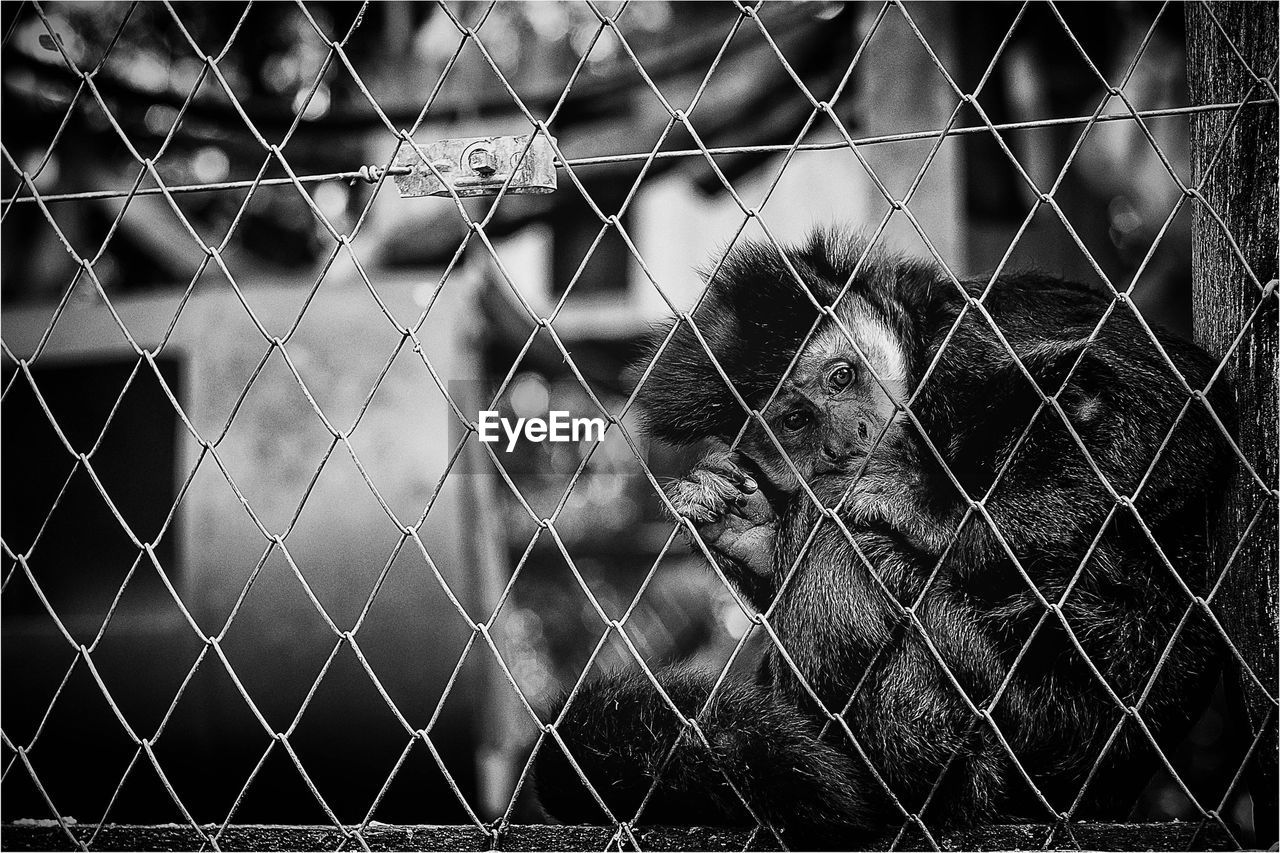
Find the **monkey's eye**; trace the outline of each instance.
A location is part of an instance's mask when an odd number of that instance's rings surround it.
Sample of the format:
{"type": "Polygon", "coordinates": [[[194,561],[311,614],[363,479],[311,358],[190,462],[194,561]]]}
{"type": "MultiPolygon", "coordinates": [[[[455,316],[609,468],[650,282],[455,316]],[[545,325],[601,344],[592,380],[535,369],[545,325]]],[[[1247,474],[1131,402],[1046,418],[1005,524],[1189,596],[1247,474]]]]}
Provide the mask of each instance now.
{"type": "Polygon", "coordinates": [[[854,379],[854,373],[851,367],[845,364],[841,364],[834,369],[828,376],[828,382],[833,389],[842,390],[850,385],[854,379]]]}
{"type": "Polygon", "coordinates": [[[807,425],[811,420],[811,415],[807,412],[802,410],[798,410],[787,414],[782,418],[781,423],[784,428],[790,431],[796,431],[801,429],[807,425]]]}

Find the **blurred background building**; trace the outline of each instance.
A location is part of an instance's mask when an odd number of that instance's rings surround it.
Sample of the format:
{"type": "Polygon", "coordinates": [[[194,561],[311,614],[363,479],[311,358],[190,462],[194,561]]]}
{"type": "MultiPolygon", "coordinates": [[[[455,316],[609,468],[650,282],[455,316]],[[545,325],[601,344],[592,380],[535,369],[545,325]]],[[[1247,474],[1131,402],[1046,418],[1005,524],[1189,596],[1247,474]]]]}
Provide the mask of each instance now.
{"type": "MultiPolygon", "coordinates": [[[[630,444],[614,429],[600,446],[526,445],[494,464],[462,430],[449,400],[473,412],[492,398],[509,414],[621,412],[635,377],[627,372],[653,323],[697,298],[702,267],[738,238],[798,239],[817,223],[885,224],[884,241],[911,254],[936,254],[959,274],[1027,264],[1096,284],[1127,288],[1150,321],[1189,332],[1190,215],[1168,170],[1189,177],[1187,117],[1049,122],[1186,105],[1182,11],[1156,4],[929,3],[898,8],[825,2],[764,5],[758,26],[731,4],[652,2],[627,5],[612,31],[587,3],[311,3],[299,4],[5,3],[2,46],[3,228],[3,724],[64,816],[148,823],[175,820],[260,822],[357,822],[448,823],[504,813],[538,732],[527,706],[540,711],[591,667],[612,668],[632,659],[602,620],[624,617],[647,661],[696,658],[721,667],[749,624],[728,594],[677,539],[630,444]],[[390,162],[402,127],[418,141],[527,132],[543,120],[569,164],[552,195],[401,199],[390,182],[289,180],[248,187],[242,181],[327,175],[390,162]],[[1023,172],[1054,194],[1074,233],[1034,199],[1023,172]],[[891,207],[870,173],[907,205],[925,235],[891,207]],[[160,179],[169,188],[201,185],[202,191],[130,195],[160,179]],[[962,103],[947,76],[965,93],[979,85],[982,112],[962,103]],[[553,320],[554,335],[532,323],[525,305],[553,320]],[[155,762],[126,735],[125,725],[151,743],[155,762]],[[23,201],[25,172],[45,201],[23,201]],[[663,104],[687,111],[696,139],[663,104]],[[558,542],[537,521],[555,513],[558,542]],[[1043,124],[991,133],[984,124],[1043,124]]],[[[1217,702],[1175,758],[1195,793],[1216,804],[1247,745],[1217,702]]],[[[5,743],[3,820],[46,816],[48,805],[5,743]]],[[[1179,786],[1155,780],[1136,817],[1194,815],[1179,786]]],[[[660,480],[688,462],[634,434],[639,452],[660,480]]],[[[1249,798],[1241,796],[1229,820],[1249,824],[1249,798]]],[[[510,815],[535,817],[525,790],[510,815]]]]}

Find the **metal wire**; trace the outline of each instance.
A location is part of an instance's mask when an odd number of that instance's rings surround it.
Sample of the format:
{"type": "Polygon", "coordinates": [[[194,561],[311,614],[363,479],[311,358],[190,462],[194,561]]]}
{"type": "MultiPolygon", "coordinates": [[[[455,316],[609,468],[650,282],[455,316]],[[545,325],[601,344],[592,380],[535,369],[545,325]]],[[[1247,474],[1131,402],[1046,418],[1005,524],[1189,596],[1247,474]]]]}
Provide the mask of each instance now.
{"type": "MultiPolygon", "coordinates": [[[[1238,110],[1243,106],[1256,106],[1271,103],[1263,98],[1246,102],[1226,103],[1112,113],[1098,116],[1083,116],[1010,122],[978,126],[859,137],[852,140],[852,145],[862,147],[891,143],[1006,131],[1014,131],[1150,118],[1184,116],[1207,112],[1238,110]]],[[[708,154],[714,157],[735,155],[787,153],[793,145],[724,146],[661,151],[654,154],[638,153],[564,159],[556,158],[554,165],[560,169],[701,157],[708,154]]],[[[296,182],[306,184],[334,181],[377,183],[381,177],[409,174],[412,170],[407,167],[384,168],[376,165],[365,165],[356,170],[298,176],[296,182]]],[[[161,187],[149,187],[139,190],[100,190],[43,194],[41,198],[45,204],[161,194],[161,187]]],[[[261,186],[284,185],[293,182],[286,177],[256,181],[248,180],[193,184],[167,185],[167,191],[172,194],[227,191],[261,186]]],[[[846,149],[851,143],[840,141],[794,144],[795,151],[816,152],[846,149]]],[[[17,195],[9,203],[30,203],[36,201],[35,195],[17,195]]]]}
{"type": "MultiPolygon", "coordinates": [[[[1180,577],[1135,504],[1187,412],[1203,408],[1225,437],[1241,467],[1265,496],[1244,536],[1280,503],[1280,490],[1267,483],[1228,433],[1202,388],[1193,388],[1129,297],[1174,218],[1189,203],[1205,209],[1226,230],[1198,186],[1188,186],[1176,172],[1146,123],[1152,119],[1231,111],[1233,124],[1248,109],[1278,102],[1270,74],[1249,70],[1253,81],[1237,101],[1138,111],[1124,91],[1166,10],[1162,5],[1131,61],[1114,86],[1089,57],[1058,9],[1048,5],[1066,36],[1105,92],[1090,116],[993,123],[979,100],[994,69],[1026,11],[1025,2],[972,93],[953,78],[901,0],[882,3],[832,93],[812,93],[779,47],[756,5],[741,4],[695,94],[681,107],[662,93],[623,28],[630,3],[607,15],[592,0],[583,0],[595,19],[592,37],[547,118],[538,119],[515,90],[483,41],[493,3],[468,27],[444,4],[439,7],[457,36],[457,45],[411,128],[397,129],[382,109],[345,50],[364,20],[364,6],[344,34],[328,33],[302,1],[296,4],[326,52],[305,99],[308,103],[329,73],[346,73],[396,148],[408,146],[426,160],[413,137],[425,122],[457,59],[468,46],[498,80],[534,135],[542,135],[555,150],[556,163],[599,221],[599,231],[561,297],[545,317],[521,293],[487,230],[509,190],[509,181],[489,203],[488,209],[474,216],[451,188],[449,198],[467,228],[426,306],[412,322],[398,321],[381,296],[354,245],[387,178],[410,171],[389,163],[350,171],[296,175],[284,152],[306,108],[300,110],[283,139],[271,144],[254,125],[219,65],[243,34],[249,4],[217,54],[206,54],[171,4],[162,7],[202,71],[155,157],[145,158],[116,119],[93,78],[107,62],[133,12],[131,6],[93,69],[80,69],[60,39],[42,4],[31,4],[66,69],[78,81],[64,117],[35,169],[25,172],[6,148],[3,157],[19,186],[4,205],[33,204],[77,268],[35,348],[21,355],[0,340],[0,353],[17,367],[5,398],[19,382],[29,390],[73,465],[39,530],[25,552],[0,539],[0,549],[14,567],[0,584],[0,593],[25,583],[43,606],[65,645],[70,664],[44,710],[46,721],[80,668],[89,674],[135,750],[102,814],[91,823],[74,823],[64,814],[38,772],[38,747],[47,736],[43,720],[23,744],[0,729],[0,743],[13,755],[0,774],[0,782],[16,770],[30,779],[71,844],[87,850],[111,818],[121,792],[143,765],[152,768],[183,821],[215,851],[273,753],[282,752],[344,843],[370,849],[364,834],[410,755],[425,748],[470,822],[498,846],[542,748],[560,750],[615,827],[614,844],[641,848],[635,830],[661,780],[661,769],[636,814],[614,814],[560,735],[558,719],[542,719],[522,689],[492,633],[534,546],[549,539],[599,623],[592,651],[568,697],[578,696],[596,660],[615,638],[678,722],[709,749],[701,723],[750,639],[760,634],[867,766],[901,821],[894,847],[914,828],[936,850],[940,844],[924,816],[951,763],[934,780],[922,807],[913,812],[902,803],[844,717],[864,687],[860,681],[842,708],[825,706],[774,626],[775,612],[825,523],[835,526],[910,634],[922,645],[970,716],[1000,744],[1015,771],[1056,823],[1047,845],[1072,824],[1091,784],[1125,726],[1136,727],[1200,817],[1235,838],[1221,814],[1260,742],[1260,731],[1219,803],[1206,807],[1174,768],[1142,716],[1147,699],[1186,623],[1196,613],[1204,616],[1269,706],[1272,724],[1280,701],[1254,671],[1211,607],[1236,556],[1222,565],[1207,595],[1200,597],[1180,577]],[[751,625],[728,657],[704,706],[692,716],[678,708],[648,664],[630,628],[634,611],[667,557],[680,526],[674,525],[621,618],[612,618],[578,566],[557,525],[601,442],[617,433],[629,448],[657,500],[674,509],[647,464],[642,446],[622,422],[671,338],[670,334],[618,411],[610,411],[580,369],[555,324],[596,249],[611,232],[620,239],[649,282],[699,341],[744,414],[735,447],[751,423],[759,425],[785,458],[782,445],[761,415],[782,387],[781,379],[761,410],[753,410],[734,387],[689,311],[681,312],[650,270],[623,218],[658,159],[701,158],[743,217],[734,241],[752,221],[761,227],[770,243],[782,252],[765,210],[789,165],[802,152],[848,150],[889,207],[871,233],[873,243],[897,215],[908,221],[965,304],[902,411],[968,506],[955,532],[980,522],[991,531],[1042,613],[992,696],[980,705],[965,690],[918,615],[949,554],[943,552],[911,601],[900,601],[840,514],[854,487],[827,506],[803,486],[820,517],[790,567],[772,606],[755,613],[732,587],[692,523],[683,524],[751,625]],[[538,335],[547,335],[573,379],[606,422],[605,436],[587,450],[548,514],[536,512],[500,458],[487,444],[485,457],[536,530],[497,598],[481,620],[470,614],[434,559],[421,530],[477,427],[450,393],[419,336],[437,298],[456,276],[467,249],[490,262],[498,280],[528,318],[530,333],[492,399],[501,400],[538,335]],[[1132,494],[1121,493],[1106,475],[1054,396],[1039,387],[984,302],[1015,246],[1039,211],[1048,209],[1110,291],[1111,302],[1088,338],[1092,342],[1114,312],[1129,312],[1187,397],[1181,411],[1132,494]],[[1059,814],[1022,764],[994,717],[1030,648],[1045,626],[1058,627],[1121,716],[1074,801],[1059,814]],[[1093,663],[1064,610],[1100,543],[1103,532],[1119,512],[1132,517],[1185,599],[1185,611],[1132,705],[1119,695],[1093,663]],[[1034,388],[1040,404],[984,495],[968,495],[912,409],[962,323],[972,315],[990,330],[1014,365],[1034,388]],[[1059,421],[1114,505],[1065,586],[1051,599],[1037,585],[986,506],[1041,417],[1059,421]],[[1127,121],[1139,129],[1181,192],[1128,288],[1112,284],[1055,197],[1094,126],[1127,121]],[[122,208],[94,254],[79,254],[48,206],[98,200],[161,196],[203,257],[158,345],[148,349],[137,342],[95,269],[118,230],[122,208]],[[1034,200],[985,292],[971,297],[962,287],[911,208],[926,172],[947,139],[974,134],[990,135],[1034,200]],[[394,718],[406,743],[362,820],[357,825],[342,824],[296,751],[292,738],[337,657],[348,647],[394,718]],[[389,692],[361,644],[361,630],[398,557],[408,548],[419,556],[469,635],[429,721],[418,729],[389,692]],[[358,614],[348,629],[333,619],[287,543],[330,457],[341,447],[397,537],[358,614]],[[215,828],[197,823],[153,748],[201,667],[217,667],[228,677],[261,730],[266,744],[223,819],[215,828]],[[424,507],[414,518],[400,517],[377,486],[351,440],[392,366],[407,346],[448,405],[462,433],[424,507]],[[539,733],[503,815],[493,823],[483,822],[432,739],[448,698],[470,654],[488,655],[539,733]],[[283,364],[329,439],[320,461],[284,526],[273,530],[254,508],[219,452],[243,404],[272,359],[283,364]],[[275,729],[223,647],[261,572],[275,554],[286,564],[323,624],[329,646],[324,662],[289,724],[275,729]],[[200,469],[213,466],[236,498],[261,540],[261,554],[217,633],[205,634],[155,553],[200,469]],[[336,423],[321,407],[289,350],[294,335],[331,266],[341,257],[349,263],[398,339],[350,422],[336,423]],[[157,365],[205,268],[212,264],[225,276],[264,349],[220,429],[199,431],[157,365]],[[30,564],[74,477],[84,472],[137,554],[95,637],[87,645],[76,641],[30,564]],[[141,374],[155,377],[184,431],[200,447],[160,530],[149,542],[132,530],[96,471],[96,456],[127,392],[141,374]],[[94,659],[117,606],[138,573],[156,573],[200,648],[159,723],[147,733],[137,729],[100,674],[94,659]],[[256,313],[222,256],[260,187],[293,187],[332,244],[291,327],[274,335],[256,313]],[[64,432],[33,371],[76,287],[90,285],[135,358],[114,406],[88,450],[79,450],[64,432]],[[939,129],[853,138],[833,108],[866,64],[864,48],[889,17],[908,27],[954,95],[955,109],[939,129]],[[742,32],[755,32],[767,46],[811,108],[793,142],[786,145],[706,146],[693,121],[730,44],[742,32]],[[550,132],[594,46],[607,33],[668,114],[661,133],[647,152],[566,158],[550,132]],[[245,130],[262,148],[262,161],[253,180],[166,185],[158,168],[194,96],[207,81],[228,97],[245,130]],[[50,162],[80,101],[92,101],[139,169],[132,188],[42,194],[35,182],[50,162]],[[1079,126],[1080,136],[1049,186],[1040,186],[1020,162],[1003,135],[1022,130],[1079,126]],[[862,153],[863,147],[932,139],[933,144],[909,186],[899,197],[889,190],[862,153]],[[245,191],[225,237],[216,246],[203,240],[174,197],[199,192],[245,191]],[[310,197],[308,185],[327,181],[364,181],[374,186],[354,224],[346,233],[336,227],[310,197]],[[738,154],[781,154],[758,205],[748,207],[715,159],[738,154]],[[577,170],[630,162],[640,166],[618,211],[609,215],[592,197],[577,170]],[[841,140],[821,143],[803,141],[818,120],[831,120],[841,140]],[[672,133],[682,128],[695,148],[661,150],[672,133]],[[982,123],[955,126],[964,108],[972,108],[982,123]],[[287,176],[266,178],[277,167],[287,176]]],[[[763,831],[783,844],[780,834],[755,813],[730,776],[725,780],[763,831]]],[[[823,309],[857,351],[859,344],[834,311],[850,289],[852,277],[830,308],[823,309]]],[[[1255,317],[1276,293],[1246,266],[1247,277],[1258,287],[1255,317]]],[[[1247,323],[1210,381],[1216,381],[1248,330],[1247,323]]],[[[808,294],[801,276],[790,270],[796,282],[808,294]]],[[[896,641],[886,640],[872,661],[896,641]]],[[[1076,373],[1082,354],[1061,384],[1076,373]]],[[[874,439],[873,457],[886,430],[874,439]]]]}

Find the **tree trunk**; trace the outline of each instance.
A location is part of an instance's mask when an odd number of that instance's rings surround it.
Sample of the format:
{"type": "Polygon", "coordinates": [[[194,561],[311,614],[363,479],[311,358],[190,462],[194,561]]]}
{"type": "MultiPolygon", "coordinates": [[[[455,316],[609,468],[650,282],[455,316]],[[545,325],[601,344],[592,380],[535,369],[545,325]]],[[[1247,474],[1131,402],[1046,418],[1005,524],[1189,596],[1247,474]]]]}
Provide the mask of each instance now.
{"type": "Polygon", "coordinates": [[[1253,520],[1253,527],[1211,604],[1231,639],[1266,691],[1240,666],[1227,685],[1249,728],[1250,741],[1266,728],[1246,775],[1253,800],[1257,845],[1265,848],[1277,840],[1277,771],[1276,711],[1278,555],[1277,546],[1277,291],[1277,112],[1274,77],[1277,58],[1277,7],[1275,3],[1217,2],[1186,5],[1188,82],[1193,105],[1261,100],[1265,103],[1191,116],[1193,183],[1203,194],[1193,207],[1193,309],[1196,341],[1211,353],[1226,357],[1227,377],[1234,387],[1239,413],[1239,447],[1256,477],[1242,464],[1229,493],[1218,531],[1215,570],[1220,572],[1253,520]],[[1244,328],[1244,334],[1235,350],[1231,347],[1244,328]]]}

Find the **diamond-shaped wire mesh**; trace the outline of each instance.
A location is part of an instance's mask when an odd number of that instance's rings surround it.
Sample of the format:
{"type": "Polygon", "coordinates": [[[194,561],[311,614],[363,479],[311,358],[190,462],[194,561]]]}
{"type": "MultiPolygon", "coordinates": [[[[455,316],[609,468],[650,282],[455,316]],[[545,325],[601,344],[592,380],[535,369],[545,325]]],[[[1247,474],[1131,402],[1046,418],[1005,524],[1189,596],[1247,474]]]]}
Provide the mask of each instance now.
{"type": "MultiPolygon", "coordinates": [[[[760,666],[859,770],[882,843],[939,850],[954,827],[944,816],[980,742],[1020,816],[1046,828],[1029,843],[1080,848],[1121,843],[1089,823],[1131,750],[1150,756],[1140,804],[1116,816],[1194,821],[1177,845],[1248,845],[1267,838],[1265,781],[1275,768],[1276,653],[1246,631],[1274,627],[1274,544],[1279,504],[1273,422],[1242,409],[1238,434],[1226,387],[1276,375],[1275,210],[1242,220],[1218,185],[1254,168],[1275,185],[1276,31],[1238,35],[1236,9],[1205,3],[1187,14],[1223,60],[1185,91],[1182,10],[1168,5],[1091,12],[1053,3],[951,8],[942,4],[556,3],[346,4],[7,4],[4,15],[4,503],[4,820],[52,820],[60,843],[86,848],[109,841],[112,823],[180,824],[202,849],[225,847],[241,823],[299,823],[333,828],[327,844],[368,849],[383,823],[459,824],[498,847],[538,815],[531,779],[544,752],[562,756],[618,847],[640,849],[682,749],[716,754],[715,709],[760,666]],[[960,509],[909,581],[887,568],[856,512],[860,480],[890,453],[887,420],[860,467],[834,489],[811,486],[769,419],[803,347],[827,334],[876,366],[847,310],[878,245],[905,246],[929,262],[956,308],[906,396],[893,397],[889,370],[870,371],[960,509]],[[663,483],[689,464],[635,427],[644,392],[677,334],[694,340],[740,411],[734,449],[755,429],[795,479],[793,542],[771,598],[762,604],[733,582],[696,523],[679,517],[663,483]],[[707,259],[680,251],[715,244],[706,278],[714,281],[748,240],[780,259],[781,275],[814,309],[791,364],[759,400],[738,386],[684,271],[707,259]],[[921,401],[948,381],[948,357],[977,336],[1028,401],[1008,448],[978,487],[921,401]],[[645,795],[625,814],[563,728],[604,672],[635,671],[640,691],[671,723],[643,769],[645,795]],[[1237,467],[1230,531],[1198,578],[1161,533],[1164,479],[1194,429],[1237,467]],[[1093,440],[1067,395],[1088,378],[1087,357],[1120,335],[1173,405],[1128,440],[1141,462],[1133,476],[1093,440]],[[1086,343],[1050,382],[1000,302],[1001,277],[1030,260],[1089,279],[1104,306],[1069,329],[1086,343]],[[553,150],[560,187],[553,196],[523,196],[512,173],[487,198],[466,198],[427,149],[434,139],[527,134],[553,150]],[[797,626],[787,600],[814,594],[811,566],[835,552],[885,627],[856,672],[833,681],[817,647],[840,621],[797,626]],[[912,766],[862,712],[887,707],[884,660],[907,656],[966,725],[912,766]],[[1064,769],[1008,721],[1028,678],[1072,666],[1096,730],[1064,769]],[[1076,502],[1035,508],[1075,526],[1066,575],[1047,584],[1028,522],[1009,514],[1007,498],[1052,433],[1057,476],[1077,478],[1076,502]],[[1086,611],[1136,606],[1098,598],[1120,528],[1150,574],[1148,607],[1169,617],[1124,666],[1086,611]],[[1008,659],[988,665],[937,612],[975,539],[1008,570],[984,607],[1006,621],[1008,659]],[[815,291],[789,241],[841,195],[856,199],[865,242],[830,298],[815,291]],[[1196,330],[1218,364],[1206,377],[1191,375],[1159,329],[1187,321],[1193,214],[1196,246],[1218,245],[1237,314],[1197,303],[1196,330]],[[601,435],[567,447],[480,442],[479,411],[522,417],[559,408],[604,422],[601,435]],[[1195,727],[1184,744],[1158,736],[1170,681],[1195,727]],[[405,158],[449,187],[440,199],[399,198],[405,158]],[[684,656],[710,671],[710,691],[690,699],[665,666],[684,656]],[[1217,648],[1226,675],[1213,702],[1184,670],[1217,648]],[[670,315],[675,325],[627,372],[648,325],[670,315]],[[989,261],[992,272],[966,279],[966,254],[989,261]]],[[[787,846],[790,837],[751,779],[716,765],[748,846],[787,846]]],[[[938,709],[899,707],[915,720],[938,709]]]]}

